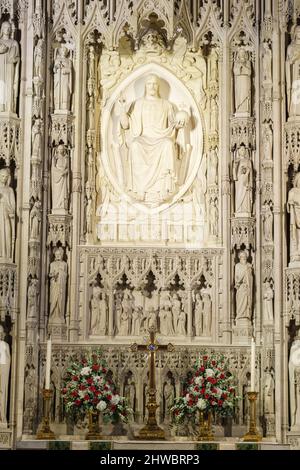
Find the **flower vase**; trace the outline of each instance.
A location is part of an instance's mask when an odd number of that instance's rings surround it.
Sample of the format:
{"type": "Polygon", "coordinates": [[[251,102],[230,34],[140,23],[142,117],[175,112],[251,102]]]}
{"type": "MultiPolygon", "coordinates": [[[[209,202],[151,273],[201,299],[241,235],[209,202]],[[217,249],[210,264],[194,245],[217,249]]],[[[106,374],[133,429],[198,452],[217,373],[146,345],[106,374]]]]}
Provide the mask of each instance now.
{"type": "Polygon", "coordinates": [[[214,440],[214,436],[211,427],[211,419],[212,421],[211,411],[200,411],[199,418],[199,432],[197,438],[198,441],[210,441],[214,440]]]}
{"type": "Polygon", "coordinates": [[[98,410],[90,410],[88,413],[88,432],[86,435],[86,440],[101,440],[102,438],[100,431],[99,421],[100,413],[98,410]]]}

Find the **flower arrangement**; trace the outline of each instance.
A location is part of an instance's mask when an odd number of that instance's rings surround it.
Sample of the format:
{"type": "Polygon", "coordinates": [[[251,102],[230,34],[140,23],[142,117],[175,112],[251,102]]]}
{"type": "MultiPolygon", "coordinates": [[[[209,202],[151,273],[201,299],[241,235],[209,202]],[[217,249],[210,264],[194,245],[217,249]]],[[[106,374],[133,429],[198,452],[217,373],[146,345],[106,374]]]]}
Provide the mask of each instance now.
{"type": "Polygon", "coordinates": [[[110,421],[115,422],[119,420],[127,422],[132,411],[128,406],[125,398],[119,395],[113,382],[108,375],[107,366],[102,356],[101,351],[96,351],[78,361],[74,361],[67,369],[62,390],[62,394],[65,404],[66,412],[78,418],[83,418],[87,412],[102,412],[104,422],[110,421]]]}
{"type": "Polygon", "coordinates": [[[236,396],[236,388],[233,384],[233,377],[227,367],[224,356],[211,356],[203,355],[201,359],[200,357],[193,366],[194,372],[183,392],[183,395],[174,401],[174,405],[171,409],[175,422],[180,424],[186,418],[194,418],[198,411],[208,412],[213,411],[221,416],[232,416],[234,412],[234,407],[239,397],[236,396]]]}

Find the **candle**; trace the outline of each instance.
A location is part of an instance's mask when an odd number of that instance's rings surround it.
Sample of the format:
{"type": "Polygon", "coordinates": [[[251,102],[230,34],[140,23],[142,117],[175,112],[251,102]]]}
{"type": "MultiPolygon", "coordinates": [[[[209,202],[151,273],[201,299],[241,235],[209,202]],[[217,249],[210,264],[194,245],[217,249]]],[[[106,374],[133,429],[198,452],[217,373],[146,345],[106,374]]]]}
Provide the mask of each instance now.
{"type": "Polygon", "coordinates": [[[255,391],[255,341],[253,337],[252,336],[251,345],[251,378],[250,391],[255,391]]]}
{"type": "Polygon", "coordinates": [[[47,341],[47,347],[46,362],[46,366],[45,385],[45,389],[50,389],[50,379],[51,361],[51,350],[52,348],[51,339],[50,337],[47,341]]]}

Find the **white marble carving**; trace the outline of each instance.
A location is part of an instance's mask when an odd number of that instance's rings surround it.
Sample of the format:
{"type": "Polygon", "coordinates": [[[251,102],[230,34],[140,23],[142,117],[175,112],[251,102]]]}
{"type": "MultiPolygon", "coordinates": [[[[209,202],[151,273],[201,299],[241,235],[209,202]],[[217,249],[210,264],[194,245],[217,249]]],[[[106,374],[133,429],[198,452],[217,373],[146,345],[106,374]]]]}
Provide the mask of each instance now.
{"type": "Polygon", "coordinates": [[[165,419],[170,419],[171,417],[170,409],[174,404],[175,395],[175,391],[174,386],[170,377],[168,377],[166,383],[165,382],[163,393],[164,401],[165,419]]]}
{"type": "Polygon", "coordinates": [[[91,305],[91,327],[90,331],[91,335],[98,335],[102,336],[106,334],[107,318],[108,307],[105,292],[98,286],[94,286],[92,290],[91,305]]]}
{"type": "Polygon", "coordinates": [[[275,371],[267,369],[265,373],[264,390],[264,413],[267,414],[273,414],[275,410],[275,387],[274,372],[275,371]]]}
{"type": "Polygon", "coordinates": [[[54,149],[53,154],[51,170],[52,199],[52,213],[59,214],[65,214],[68,212],[69,198],[69,159],[68,150],[66,146],[61,144],[54,149]]]}
{"type": "Polygon", "coordinates": [[[289,363],[289,379],[290,401],[291,428],[292,431],[300,431],[300,339],[296,338],[293,342],[290,352],[289,363]]]}
{"type": "Polygon", "coordinates": [[[38,199],[34,204],[30,212],[30,241],[35,241],[39,240],[41,227],[41,219],[42,221],[41,212],[41,203],[38,199]]]}
{"type": "Polygon", "coordinates": [[[19,48],[18,42],[11,38],[12,32],[12,26],[8,21],[4,21],[1,26],[0,37],[0,112],[8,112],[15,113],[16,109],[19,86],[19,65],[20,61],[19,48]]]}
{"type": "Polygon", "coordinates": [[[253,196],[253,167],[249,151],[243,144],[237,150],[233,168],[233,177],[235,181],[235,214],[240,217],[251,217],[252,212],[253,196]]]}
{"type": "Polygon", "coordinates": [[[210,290],[207,288],[205,288],[201,290],[202,300],[203,300],[202,321],[202,335],[205,336],[210,336],[211,334],[212,322],[212,303],[210,290]]]}
{"type": "Polygon", "coordinates": [[[274,292],[270,282],[266,281],[264,284],[263,295],[263,322],[264,326],[269,325],[274,325],[273,304],[274,292]]]}
{"type": "Polygon", "coordinates": [[[266,242],[272,242],[273,240],[273,213],[269,204],[264,205],[264,211],[262,215],[263,225],[263,232],[264,238],[266,242]]]}
{"type": "Polygon", "coordinates": [[[177,184],[177,162],[176,141],[186,148],[187,144],[184,129],[188,126],[189,118],[187,113],[183,111],[176,112],[172,103],[160,97],[159,78],[150,74],[145,83],[145,96],[134,103],[130,111],[126,113],[125,109],[121,110],[120,119],[121,128],[125,130],[130,129],[131,141],[128,145],[129,176],[126,189],[135,199],[156,204],[168,199],[173,195],[177,184]]]}
{"type": "Polygon", "coordinates": [[[27,319],[34,320],[38,319],[38,308],[39,306],[38,302],[39,288],[39,280],[33,277],[30,281],[28,288],[27,295],[28,300],[27,315],[27,319]]]}
{"type": "Polygon", "coordinates": [[[234,75],[234,90],[235,112],[236,116],[251,116],[251,97],[252,75],[252,67],[249,52],[245,46],[240,46],[235,54],[233,71],[234,75]]]}
{"type": "Polygon", "coordinates": [[[51,262],[49,275],[50,281],[50,300],[49,323],[65,323],[66,294],[67,288],[67,282],[68,272],[67,263],[63,259],[64,250],[60,247],[54,249],[54,255],[55,259],[51,262]]]}
{"type": "Polygon", "coordinates": [[[71,110],[71,105],[72,87],[73,89],[72,80],[72,75],[73,67],[72,60],[70,57],[70,50],[65,44],[61,44],[55,51],[54,65],[53,69],[54,77],[54,109],[56,112],[62,111],[66,112],[71,110]]]}
{"type": "Polygon", "coordinates": [[[12,261],[14,254],[15,232],[15,198],[13,189],[9,186],[10,182],[10,172],[9,168],[2,168],[0,171],[0,259],[8,261],[12,261]]]}
{"type": "Polygon", "coordinates": [[[7,427],[7,415],[8,393],[10,366],[11,359],[9,345],[4,339],[5,338],[4,329],[2,325],[0,325],[0,427],[7,427]]]}
{"type": "Polygon", "coordinates": [[[239,261],[235,267],[235,278],[236,300],[236,319],[237,321],[242,319],[251,320],[252,314],[252,307],[253,285],[253,275],[251,263],[247,262],[248,254],[249,253],[245,250],[239,252],[239,261]]]}
{"type": "Polygon", "coordinates": [[[134,412],[135,411],[136,391],[136,387],[132,377],[128,377],[127,382],[124,387],[124,396],[127,400],[127,402],[129,406],[133,411],[134,412]]]}
{"type": "Polygon", "coordinates": [[[296,261],[300,259],[300,171],[294,176],[293,188],[289,190],[288,196],[287,209],[290,214],[290,228],[291,250],[291,261],[296,261]]]}
{"type": "Polygon", "coordinates": [[[286,67],[287,98],[288,104],[288,112],[289,118],[300,117],[300,25],[294,27],[292,37],[292,41],[287,50],[286,67]]]}

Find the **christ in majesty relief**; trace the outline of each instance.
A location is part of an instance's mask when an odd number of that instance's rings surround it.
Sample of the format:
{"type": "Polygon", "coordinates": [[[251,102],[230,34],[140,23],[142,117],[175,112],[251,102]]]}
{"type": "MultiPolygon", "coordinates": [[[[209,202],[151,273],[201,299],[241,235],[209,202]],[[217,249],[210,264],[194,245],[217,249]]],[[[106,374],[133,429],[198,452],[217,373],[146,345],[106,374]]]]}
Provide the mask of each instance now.
{"type": "Polygon", "coordinates": [[[126,113],[124,102],[120,116],[121,131],[129,131],[130,136],[125,140],[128,148],[128,177],[125,183],[127,191],[137,200],[155,204],[165,201],[173,195],[176,190],[178,182],[178,162],[190,148],[187,128],[190,117],[186,111],[177,111],[173,104],[160,96],[159,77],[152,74],[146,78],[144,97],[136,100],[126,113]]]}

